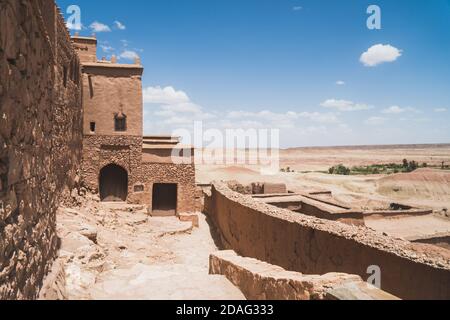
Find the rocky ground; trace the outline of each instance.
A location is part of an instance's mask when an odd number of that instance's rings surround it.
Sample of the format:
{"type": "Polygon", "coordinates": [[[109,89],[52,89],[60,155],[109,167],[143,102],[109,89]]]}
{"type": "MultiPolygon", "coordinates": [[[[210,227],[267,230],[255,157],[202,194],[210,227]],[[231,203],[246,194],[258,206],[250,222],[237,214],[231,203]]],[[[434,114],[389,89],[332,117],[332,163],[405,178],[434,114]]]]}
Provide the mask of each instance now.
{"type": "Polygon", "coordinates": [[[58,234],[61,239],[60,259],[65,269],[65,291],[68,299],[157,299],[244,299],[243,294],[224,277],[208,274],[209,255],[218,250],[204,216],[200,214],[200,228],[193,228],[191,222],[181,222],[175,218],[152,218],[147,215],[143,207],[120,204],[101,204],[94,196],[88,196],[78,208],[60,208],[58,215],[58,234]]]}

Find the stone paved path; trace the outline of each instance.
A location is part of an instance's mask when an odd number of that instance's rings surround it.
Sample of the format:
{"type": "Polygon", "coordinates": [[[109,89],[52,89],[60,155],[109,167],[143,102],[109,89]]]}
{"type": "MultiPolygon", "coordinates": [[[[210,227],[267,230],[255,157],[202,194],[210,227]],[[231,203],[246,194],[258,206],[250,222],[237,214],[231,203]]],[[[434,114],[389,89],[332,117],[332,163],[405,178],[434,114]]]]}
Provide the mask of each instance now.
{"type": "Polygon", "coordinates": [[[58,218],[58,231],[62,239],[61,257],[66,260],[65,266],[66,274],[66,288],[70,299],[99,299],[106,300],[115,299],[162,300],[182,299],[237,300],[245,299],[241,292],[222,276],[209,275],[209,254],[217,250],[204,216],[200,215],[200,228],[193,230],[190,223],[182,222],[175,218],[151,218],[144,214],[142,208],[119,204],[105,204],[92,202],[80,209],[61,209],[58,218]]]}

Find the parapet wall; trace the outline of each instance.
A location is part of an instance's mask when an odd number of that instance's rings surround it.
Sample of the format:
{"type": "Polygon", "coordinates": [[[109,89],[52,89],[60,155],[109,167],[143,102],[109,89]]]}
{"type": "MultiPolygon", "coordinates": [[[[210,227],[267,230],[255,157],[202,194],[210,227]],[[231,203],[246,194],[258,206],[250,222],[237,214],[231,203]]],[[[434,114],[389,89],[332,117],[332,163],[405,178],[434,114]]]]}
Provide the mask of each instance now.
{"type": "Polygon", "coordinates": [[[332,273],[324,275],[304,275],[300,273],[285,270],[281,267],[268,264],[252,258],[244,258],[236,255],[233,250],[216,252],[210,255],[210,274],[217,274],[226,276],[227,279],[240,289],[248,300],[348,300],[352,299],[357,300],[397,300],[397,298],[380,290],[377,288],[365,282],[359,277],[355,275],[332,273]]]}
{"type": "Polygon", "coordinates": [[[81,158],[82,124],[80,73],[80,63],[71,43],[62,17],[53,0],[1,0],[0,5],[0,299],[36,299],[44,277],[49,271],[58,247],[56,232],[56,210],[63,196],[75,187],[78,180],[77,175],[81,158]]]}
{"type": "Polygon", "coordinates": [[[212,188],[211,196],[205,200],[205,210],[216,226],[226,247],[235,251],[241,256],[255,258],[281,267],[287,270],[300,272],[306,274],[324,274],[332,272],[360,275],[364,280],[369,278],[368,267],[377,266],[381,269],[381,285],[383,290],[403,299],[450,299],[450,261],[445,257],[440,256],[433,252],[426,255],[413,244],[381,235],[367,228],[351,226],[307,216],[261,203],[249,197],[233,192],[224,183],[215,183],[212,188]]]}

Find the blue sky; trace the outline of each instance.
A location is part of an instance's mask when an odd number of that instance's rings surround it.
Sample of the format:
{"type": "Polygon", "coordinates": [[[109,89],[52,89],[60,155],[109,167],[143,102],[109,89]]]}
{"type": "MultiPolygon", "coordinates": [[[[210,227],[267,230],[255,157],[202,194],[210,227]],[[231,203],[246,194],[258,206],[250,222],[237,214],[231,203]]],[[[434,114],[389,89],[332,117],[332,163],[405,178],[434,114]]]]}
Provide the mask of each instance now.
{"type": "Polygon", "coordinates": [[[191,128],[193,120],[202,120],[205,128],[280,128],[281,147],[374,144],[423,143],[450,143],[450,0],[371,0],[185,0],[75,1],[57,0],[63,11],[71,4],[81,7],[82,35],[90,35],[95,29],[99,44],[99,57],[117,55],[122,63],[130,63],[135,55],[139,55],[145,68],[143,81],[145,109],[145,133],[169,133],[178,128],[191,128]],[[368,6],[373,4],[381,8],[382,30],[369,30],[366,25],[368,6]]]}

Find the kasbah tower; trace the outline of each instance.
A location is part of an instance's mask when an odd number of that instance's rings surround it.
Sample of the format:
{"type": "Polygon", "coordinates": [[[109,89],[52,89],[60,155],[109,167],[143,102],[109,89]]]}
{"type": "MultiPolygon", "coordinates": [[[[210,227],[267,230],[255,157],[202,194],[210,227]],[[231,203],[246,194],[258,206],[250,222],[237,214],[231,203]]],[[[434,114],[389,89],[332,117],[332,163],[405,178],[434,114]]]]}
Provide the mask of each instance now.
{"type": "Polygon", "coordinates": [[[144,69],[138,57],[133,64],[120,64],[113,55],[110,61],[97,59],[97,40],[95,36],[83,37],[76,34],[72,39],[74,48],[78,54],[82,65],[83,109],[83,140],[82,163],[82,179],[87,189],[99,194],[101,200],[107,202],[125,201],[131,204],[147,205],[149,214],[156,216],[178,215],[196,211],[196,195],[194,153],[193,147],[182,146],[178,138],[170,136],[143,136],[143,111],[142,78],[144,69]]]}

